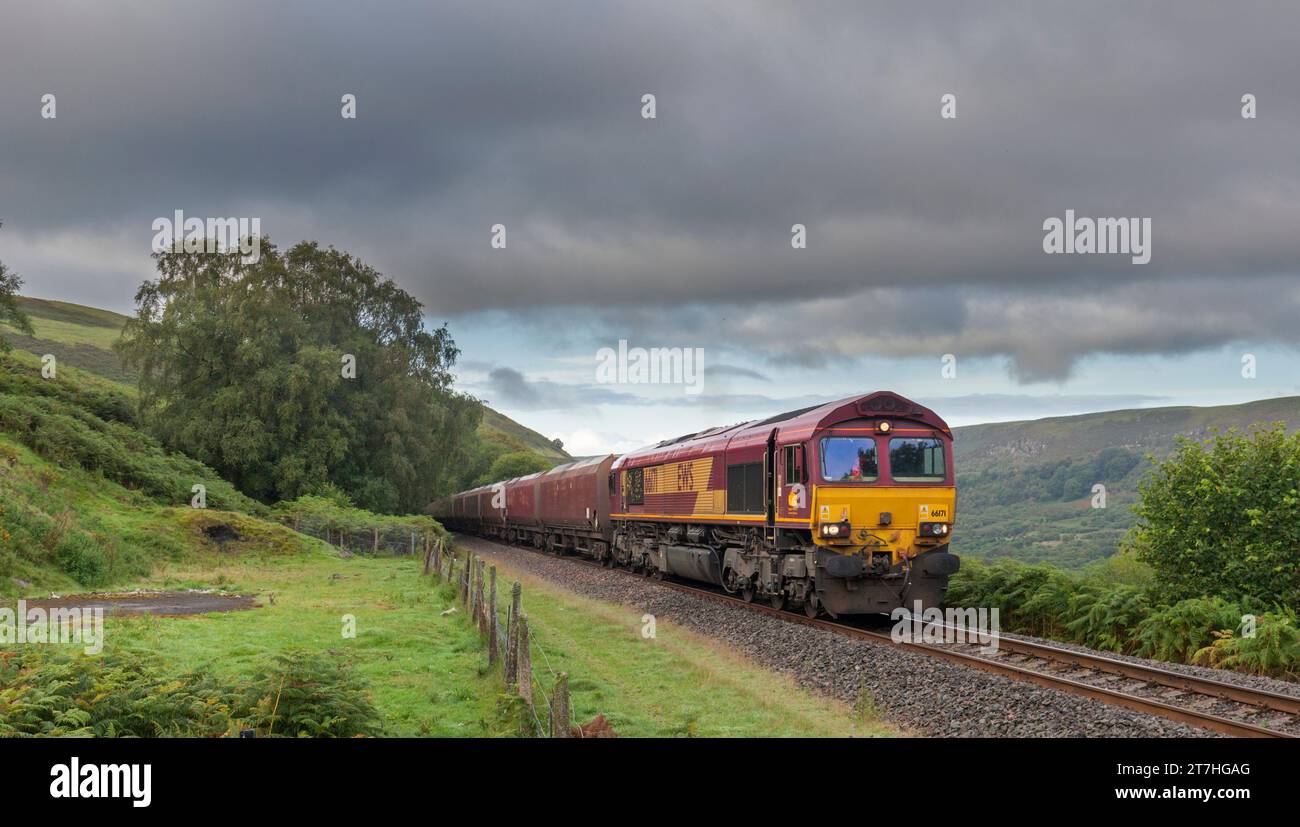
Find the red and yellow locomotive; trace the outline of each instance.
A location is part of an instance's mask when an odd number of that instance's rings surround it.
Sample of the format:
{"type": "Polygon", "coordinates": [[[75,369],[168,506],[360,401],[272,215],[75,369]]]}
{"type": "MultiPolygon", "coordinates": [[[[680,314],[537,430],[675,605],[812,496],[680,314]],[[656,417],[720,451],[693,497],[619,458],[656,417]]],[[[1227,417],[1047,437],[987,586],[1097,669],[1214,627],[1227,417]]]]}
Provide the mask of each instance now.
{"type": "Polygon", "coordinates": [[[711,429],[670,440],[625,455],[588,459],[433,502],[428,511],[451,528],[562,552],[568,549],[611,565],[717,584],[749,600],[763,599],[775,606],[802,607],[809,616],[888,612],[899,606],[940,605],[959,560],[948,551],[956,504],[950,428],[930,410],[891,392],[878,392],[729,427],[711,429]]]}

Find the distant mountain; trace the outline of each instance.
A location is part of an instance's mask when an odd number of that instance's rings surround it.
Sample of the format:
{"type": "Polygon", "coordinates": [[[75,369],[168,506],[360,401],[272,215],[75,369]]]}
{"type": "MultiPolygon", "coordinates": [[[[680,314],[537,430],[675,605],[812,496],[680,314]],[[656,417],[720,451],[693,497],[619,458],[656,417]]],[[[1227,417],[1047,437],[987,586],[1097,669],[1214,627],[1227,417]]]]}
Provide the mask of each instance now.
{"type": "Polygon", "coordinates": [[[1212,437],[1215,429],[1247,429],[1258,423],[1286,422],[1292,430],[1300,425],[1300,397],[1285,397],[1227,406],[1146,408],[954,428],[954,450],[958,488],[957,523],[952,544],[954,552],[974,558],[1012,557],[1031,562],[1043,561],[1074,568],[1113,554],[1134,520],[1131,511],[1140,484],[1152,469],[1148,456],[1166,457],[1180,436],[1200,441],[1212,437]],[[1092,508],[1094,485],[1105,486],[1105,508],[1092,508]]]}
{"type": "Polygon", "coordinates": [[[1122,410],[1022,421],[955,427],[955,459],[964,469],[982,468],[989,464],[1020,464],[1073,457],[1097,452],[1110,447],[1160,455],[1171,449],[1177,436],[1201,439],[1211,436],[1213,429],[1242,428],[1258,422],[1286,421],[1300,423],[1300,397],[1283,397],[1233,405],[1206,407],[1185,406],[1122,410]]]}

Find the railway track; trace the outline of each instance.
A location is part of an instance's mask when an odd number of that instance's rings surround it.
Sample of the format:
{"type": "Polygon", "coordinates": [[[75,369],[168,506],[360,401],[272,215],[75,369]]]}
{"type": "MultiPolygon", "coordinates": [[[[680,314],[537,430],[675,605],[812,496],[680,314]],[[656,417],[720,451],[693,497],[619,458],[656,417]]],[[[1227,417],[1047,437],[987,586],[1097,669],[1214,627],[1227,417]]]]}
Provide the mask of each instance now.
{"type": "Polygon", "coordinates": [[[977,654],[978,645],[897,642],[887,633],[824,618],[811,619],[800,613],[747,602],[729,595],[664,579],[660,584],[713,601],[735,604],[790,621],[903,648],[1010,678],[1087,697],[1113,705],[1237,737],[1286,738],[1297,737],[1294,733],[1196,708],[1207,700],[1231,702],[1241,710],[1243,717],[1271,716],[1278,723],[1290,717],[1292,727],[1300,713],[1300,698],[1189,675],[1099,655],[999,635],[997,655],[977,654]],[[1114,676],[1145,687],[1152,687],[1165,698],[1152,697],[1151,689],[1138,695],[1136,685],[1126,691],[1083,680],[1084,674],[1114,676]],[[1007,655],[1019,655],[1024,659],[1012,662],[1007,655]],[[1057,670],[1062,665],[1071,671],[1069,675],[1057,670]]]}
{"type": "MultiPolygon", "coordinates": [[[[982,653],[978,644],[935,644],[893,640],[889,633],[826,618],[809,618],[801,612],[778,609],[759,603],[749,603],[728,593],[664,578],[657,584],[715,602],[738,606],[787,621],[900,648],[1032,684],[1090,698],[1104,703],[1236,737],[1291,738],[1300,733],[1300,698],[1127,661],[1092,652],[1084,652],[1043,643],[999,636],[995,654],[982,653]]],[[[572,556],[574,563],[601,568],[599,563],[572,556]]],[[[631,577],[640,577],[637,573],[616,569],[631,577]]]]}

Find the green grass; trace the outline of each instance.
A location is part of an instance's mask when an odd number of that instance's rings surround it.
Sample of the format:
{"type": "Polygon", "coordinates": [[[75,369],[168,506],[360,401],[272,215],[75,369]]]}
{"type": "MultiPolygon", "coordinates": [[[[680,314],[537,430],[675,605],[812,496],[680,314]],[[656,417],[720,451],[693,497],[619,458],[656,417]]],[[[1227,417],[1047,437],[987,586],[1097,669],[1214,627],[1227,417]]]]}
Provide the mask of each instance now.
{"type": "Polygon", "coordinates": [[[418,561],[408,558],[340,558],[336,550],[308,538],[299,540],[305,549],[287,555],[254,551],[236,554],[215,549],[179,562],[166,562],[136,585],[162,589],[213,588],[258,595],[261,609],[178,618],[111,618],[106,621],[106,648],[158,653],[178,674],[205,665],[217,675],[247,676],[267,658],[291,648],[341,655],[358,676],[370,683],[374,703],[383,717],[385,736],[509,737],[521,733],[519,710],[501,691],[499,678],[488,671],[485,652],[461,610],[444,615],[455,603],[454,591],[419,576],[418,561]],[[355,617],[356,638],[343,637],[345,614],[355,617]]]}
{"type": "Polygon", "coordinates": [[[807,691],[790,678],[750,662],[722,644],[663,619],[657,619],[654,639],[643,637],[642,611],[630,607],[600,602],[567,592],[551,583],[497,563],[501,595],[509,595],[507,583],[517,578],[523,586],[523,606],[536,642],[532,654],[533,669],[549,693],[554,673],[569,672],[574,723],[584,724],[603,713],[620,736],[661,737],[865,737],[899,735],[897,730],[881,722],[872,709],[853,707],[807,691]]]}
{"type": "MultiPolygon", "coordinates": [[[[201,527],[232,515],[202,514],[180,525],[189,534],[190,551],[180,559],[161,562],[153,573],[128,585],[168,590],[215,589],[258,596],[260,609],[182,617],[106,617],[104,653],[157,657],[174,676],[204,668],[220,678],[246,679],[274,656],[292,650],[339,657],[367,684],[387,736],[506,737],[532,733],[532,719],[502,687],[500,667],[488,669],[485,649],[450,585],[420,575],[418,559],[339,557],[335,548],[272,525],[268,535],[222,545],[202,538],[201,527]],[[347,615],[355,618],[356,638],[342,636],[347,615]]],[[[538,683],[539,716],[545,721],[545,699],[553,689],[553,670],[569,672],[575,723],[585,723],[602,712],[620,736],[688,737],[825,736],[860,737],[898,734],[865,706],[852,707],[810,693],[790,680],[744,660],[715,642],[660,620],[655,640],[642,638],[640,612],[575,596],[542,581],[523,576],[525,608],[534,632],[533,664],[538,683]]],[[[516,574],[502,567],[502,587],[516,574]]]]}

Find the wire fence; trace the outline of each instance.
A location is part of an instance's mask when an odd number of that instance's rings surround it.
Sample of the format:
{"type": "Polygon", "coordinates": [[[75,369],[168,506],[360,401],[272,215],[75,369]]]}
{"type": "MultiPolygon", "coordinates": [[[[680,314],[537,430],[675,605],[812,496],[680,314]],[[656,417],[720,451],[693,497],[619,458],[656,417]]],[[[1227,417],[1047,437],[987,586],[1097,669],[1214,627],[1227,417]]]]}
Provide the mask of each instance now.
{"type": "Polygon", "coordinates": [[[427,552],[429,547],[439,537],[433,530],[415,530],[402,526],[375,526],[360,528],[342,528],[325,519],[304,516],[293,520],[289,524],[297,531],[317,538],[337,547],[342,552],[380,556],[414,556],[427,552]]]}
{"type": "Polygon", "coordinates": [[[557,738],[586,737],[584,729],[572,724],[568,674],[554,670],[546,653],[534,636],[522,606],[522,586],[517,580],[512,583],[509,605],[504,608],[504,637],[502,611],[498,601],[497,570],[471,552],[462,558],[440,537],[435,537],[426,547],[423,559],[423,574],[456,584],[458,601],[464,606],[478,630],[486,648],[490,667],[501,661],[505,688],[519,697],[528,713],[537,736],[557,738]],[[548,694],[533,668],[532,653],[535,648],[541,656],[553,690],[548,694]],[[541,703],[536,702],[534,692],[541,695],[541,703]]]}

